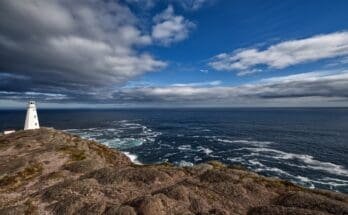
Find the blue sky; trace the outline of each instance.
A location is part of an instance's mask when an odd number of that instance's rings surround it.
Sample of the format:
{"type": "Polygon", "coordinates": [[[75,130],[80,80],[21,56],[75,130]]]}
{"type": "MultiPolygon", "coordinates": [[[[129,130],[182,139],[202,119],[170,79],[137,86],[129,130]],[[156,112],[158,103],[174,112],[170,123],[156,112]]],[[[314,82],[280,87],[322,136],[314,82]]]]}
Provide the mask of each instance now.
{"type": "Polygon", "coordinates": [[[147,74],[143,78],[151,83],[154,80],[162,84],[167,83],[172,83],[176,81],[184,82],[191,81],[224,80],[224,82],[235,84],[266,77],[304,72],[311,70],[322,69],[326,62],[318,61],[304,65],[300,65],[296,68],[287,68],[280,71],[269,69],[264,73],[240,78],[233,73],[217,72],[205,64],[211,57],[224,52],[233,52],[234,50],[252,47],[264,47],[284,41],[311,37],[315,35],[332,33],[342,31],[348,28],[348,17],[347,12],[348,6],[348,2],[344,1],[338,1],[333,4],[327,1],[253,1],[244,1],[219,1],[209,7],[205,7],[197,11],[188,11],[182,10],[179,6],[178,10],[191,20],[197,23],[197,27],[186,40],[174,45],[168,49],[167,47],[157,47],[153,48],[153,52],[158,56],[162,56],[166,59],[180,64],[179,68],[175,63],[164,70],[172,72],[157,74],[147,74]],[[200,70],[209,70],[209,73],[199,73],[200,70]]]}
{"type": "Polygon", "coordinates": [[[43,107],[126,107],[161,106],[165,107],[192,106],[208,107],[215,106],[229,107],[320,106],[348,106],[348,2],[343,0],[330,1],[320,0],[301,1],[297,0],[277,1],[245,0],[241,1],[213,0],[170,0],[76,1],[63,0],[59,1],[29,0],[25,2],[17,0],[5,0],[0,3],[0,108],[12,108],[21,107],[29,99],[37,100],[43,107]]]}

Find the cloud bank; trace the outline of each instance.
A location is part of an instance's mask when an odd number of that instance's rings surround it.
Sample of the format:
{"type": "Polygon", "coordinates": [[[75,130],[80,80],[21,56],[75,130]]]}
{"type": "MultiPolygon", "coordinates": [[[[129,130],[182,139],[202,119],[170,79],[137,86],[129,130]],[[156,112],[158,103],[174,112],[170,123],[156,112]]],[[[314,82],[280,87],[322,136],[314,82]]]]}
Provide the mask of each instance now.
{"type": "Polygon", "coordinates": [[[202,87],[199,85],[174,85],[167,87],[151,87],[127,89],[120,90],[114,93],[113,98],[118,101],[128,102],[155,103],[178,105],[183,105],[220,106],[293,106],[329,105],[348,105],[348,71],[343,71],[339,72],[335,71],[320,71],[280,77],[264,79],[254,83],[237,86],[217,86],[213,85],[206,87],[202,87]]]}
{"type": "MultiPolygon", "coordinates": [[[[165,87],[153,87],[149,86],[137,87],[129,87],[121,88],[108,92],[91,94],[87,95],[83,92],[74,94],[64,95],[55,95],[53,94],[46,96],[44,102],[63,102],[74,101],[78,98],[87,103],[99,103],[121,105],[150,106],[156,106],[161,105],[170,107],[183,106],[226,106],[230,107],[249,106],[348,106],[348,70],[342,71],[321,71],[278,77],[263,79],[253,83],[236,86],[222,86],[220,81],[207,82],[183,84],[175,84],[165,87]],[[101,93],[105,96],[100,97],[101,93]]],[[[23,98],[22,94],[14,92],[8,92],[0,91],[0,97],[12,100],[19,100],[23,98]]],[[[42,100],[42,94],[30,94],[31,97],[36,96],[39,101],[42,100]]]]}
{"type": "Polygon", "coordinates": [[[263,50],[255,48],[247,49],[241,49],[231,53],[223,53],[216,56],[213,59],[209,64],[213,68],[220,71],[231,71],[235,70],[239,72],[240,75],[248,74],[258,72],[257,67],[260,66],[266,66],[273,69],[280,69],[299,64],[348,55],[348,32],[339,32],[335,33],[320,35],[304,39],[286,41],[270,46],[263,50]]]}
{"type": "MultiPolygon", "coordinates": [[[[147,31],[140,27],[138,18],[133,14],[127,6],[115,1],[94,1],[76,0],[72,1],[64,0],[57,1],[35,0],[2,0],[0,4],[0,53],[1,61],[0,70],[4,73],[10,73],[11,77],[7,77],[7,83],[17,76],[26,77],[19,85],[18,89],[33,91],[39,90],[58,91],[70,90],[78,88],[84,88],[92,91],[96,88],[117,84],[121,84],[133,78],[148,72],[158,71],[168,65],[165,61],[157,59],[145,51],[141,51],[144,47],[158,43],[167,45],[185,39],[188,35],[193,23],[181,16],[175,15],[172,6],[154,18],[155,24],[147,31]]],[[[13,90],[13,84],[8,83],[0,87],[0,90],[13,90]]]]}

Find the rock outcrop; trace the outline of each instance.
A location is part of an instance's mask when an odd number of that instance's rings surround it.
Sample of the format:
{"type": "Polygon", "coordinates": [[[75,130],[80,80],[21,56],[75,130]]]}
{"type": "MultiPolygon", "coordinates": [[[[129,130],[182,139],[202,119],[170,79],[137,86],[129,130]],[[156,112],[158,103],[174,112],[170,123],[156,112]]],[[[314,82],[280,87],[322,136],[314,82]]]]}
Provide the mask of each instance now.
{"type": "Polygon", "coordinates": [[[264,177],[239,167],[227,166],[215,161],[190,167],[176,167],[170,164],[148,165],[134,165],[124,154],[92,141],[84,140],[77,136],[52,129],[43,128],[38,130],[20,131],[12,134],[0,136],[0,214],[112,214],[125,215],[142,214],[147,215],[180,214],[289,214],[348,214],[348,195],[326,191],[306,189],[285,181],[264,177]]]}

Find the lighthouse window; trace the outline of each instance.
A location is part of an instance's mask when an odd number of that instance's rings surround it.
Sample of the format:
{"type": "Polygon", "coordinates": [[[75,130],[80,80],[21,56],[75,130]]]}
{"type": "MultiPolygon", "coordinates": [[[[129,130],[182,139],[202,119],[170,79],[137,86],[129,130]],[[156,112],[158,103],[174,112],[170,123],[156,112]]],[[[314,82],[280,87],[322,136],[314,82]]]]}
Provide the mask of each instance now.
{"type": "Polygon", "coordinates": [[[36,115],[34,115],[34,118],[36,118],[36,115]]]}
{"type": "Polygon", "coordinates": [[[37,123],[35,123],[35,126],[37,126],[37,123]]]}

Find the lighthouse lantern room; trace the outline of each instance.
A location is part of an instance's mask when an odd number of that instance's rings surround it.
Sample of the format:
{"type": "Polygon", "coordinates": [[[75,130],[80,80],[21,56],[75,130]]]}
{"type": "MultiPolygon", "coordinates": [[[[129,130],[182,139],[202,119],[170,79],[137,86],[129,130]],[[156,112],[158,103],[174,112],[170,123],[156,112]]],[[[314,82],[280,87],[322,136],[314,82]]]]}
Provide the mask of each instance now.
{"type": "Polygon", "coordinates": [[[39,123],[36,107],[36,105],[34,101],[29,101],[28,104],[26,116],[24,128],[24,130],[34,129],[38,129],[40,128],[39,123]]]}

